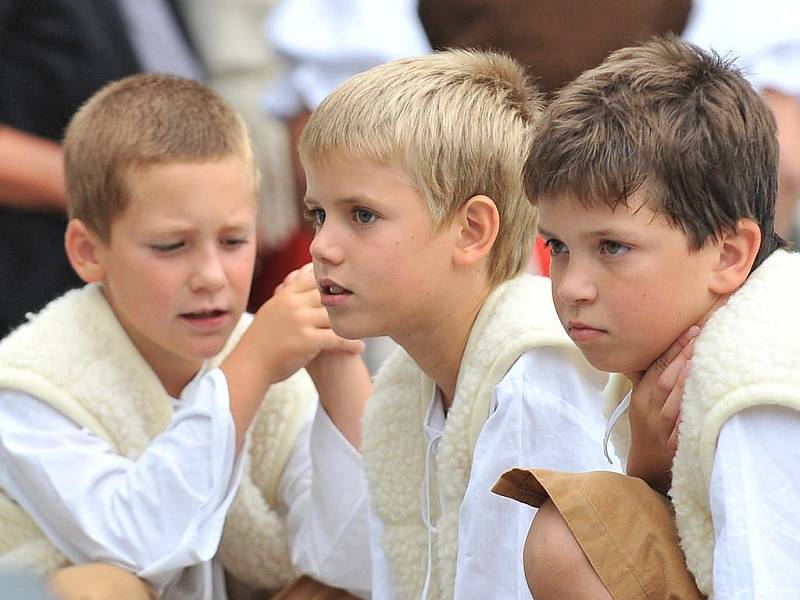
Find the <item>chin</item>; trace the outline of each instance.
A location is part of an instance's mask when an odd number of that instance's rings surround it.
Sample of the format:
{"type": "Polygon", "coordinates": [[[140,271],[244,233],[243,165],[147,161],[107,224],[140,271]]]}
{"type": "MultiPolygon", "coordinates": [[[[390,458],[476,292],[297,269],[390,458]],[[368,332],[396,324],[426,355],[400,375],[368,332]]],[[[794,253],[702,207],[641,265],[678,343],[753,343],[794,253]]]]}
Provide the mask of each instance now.
{"type": "Polygon", "coordinates": [[[647,369],[650,365],[652,361],[648,362],[641,361],[618,356],[610,356],[609,353],[598,352],[596,353],[584,353],[585,358],[597,370],[610,373],[620,373],[627,374],[639,372],[647,369]]]}
{"type": "Polygon", "coordinates": [[[356,340],[371,337],[375,337],[385,335],[381,332],[376,332],[362,324],[350,322],[348,323],[346,319],[337,319],[331,318],[331,329],[340,337],[351,340],[356,340]]]}

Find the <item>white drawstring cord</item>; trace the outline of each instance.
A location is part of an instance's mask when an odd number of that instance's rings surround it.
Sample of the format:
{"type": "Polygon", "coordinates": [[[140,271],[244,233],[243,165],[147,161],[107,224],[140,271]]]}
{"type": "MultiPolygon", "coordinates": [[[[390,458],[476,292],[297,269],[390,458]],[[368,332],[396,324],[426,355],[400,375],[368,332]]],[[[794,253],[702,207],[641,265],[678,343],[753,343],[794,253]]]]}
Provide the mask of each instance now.
{"type": "Polygon", "coordinates": [[[426,528],[428,537],[427,562],[427,567],[425,580],[421,595],[420,600],[427,600],[430,588],[432,573],[432,565],[433,535],[436,531],[436,527],[431,523],[431,501],[430,478],[430,459],[439,443],[440,437],[437,437],[428,441],[426,453],[424,481],[420,490],[421,494],[421,515],[422,521],[426,528]]]}
{"type": "Polygon", "coordinates": [[[629,392],[612,413],[607,422],[603,443],[604,454],[609,464],[614,464],[608,452],[608,445],[613,428],[628,408],[631,400],[631,392],[629,392]]]}

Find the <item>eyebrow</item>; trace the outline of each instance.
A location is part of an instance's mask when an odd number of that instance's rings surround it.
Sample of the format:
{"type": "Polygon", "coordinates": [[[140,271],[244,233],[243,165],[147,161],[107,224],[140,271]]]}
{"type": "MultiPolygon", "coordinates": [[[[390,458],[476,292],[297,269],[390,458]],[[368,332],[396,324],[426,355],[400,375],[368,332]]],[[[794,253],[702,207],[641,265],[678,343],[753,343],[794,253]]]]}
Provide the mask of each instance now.
{"type": "MultiPolygon", "coordinates": [[[[355,205],[365,203],[374,203],[377,201],[370,196],[362,195],[355,195],[342,198],[338,198],[333,201],[334,204],[339,205],[355,205]]],[[[322,203],[308,196],[304,196],[304,203],[309,204],[314,204],[318,205],[322,203]]]]}
{"type": "MultiPolygon", "coordinates": [[[[581,237],[598,238],[618,238],[622,237],[624,238],[629,237],[633,234],[622,230],[606,229],[599,229],[597,230],[592,230],[585,232],[581,232],[581,237]]],[[[550,232],[543,228],[539,227],[537,232],[543,237],[559,238],[559,236],[550,232]]]]}

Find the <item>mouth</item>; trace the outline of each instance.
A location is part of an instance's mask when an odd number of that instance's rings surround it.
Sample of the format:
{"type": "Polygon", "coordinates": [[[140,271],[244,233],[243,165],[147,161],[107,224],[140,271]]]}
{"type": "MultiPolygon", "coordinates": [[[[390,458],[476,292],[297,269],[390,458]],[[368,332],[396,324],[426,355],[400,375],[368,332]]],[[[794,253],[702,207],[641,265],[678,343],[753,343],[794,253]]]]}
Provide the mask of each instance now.
{"type": "Polygon", "coordinates": [[[350,290],[329,279],[323,279],[318,282],[321,298],[321,304],[327,308],[338,306],[347,300],[353,294],[350,290]]]}
{"type": "Polygon", "coordinates": [[[569,321],[566,328],[571,339],[577,343],[593,341],[608,333],[605,330],[596,328],[581,322],[577,322],[569,321]]]}
{"type": "Polygon", "coordinates": [[[190,323],[200,326],[215,326],[221,324],[229,314],[229,311],[218,309],[200,309],[200,310],[181,313],[180,318],[190,323]]]}

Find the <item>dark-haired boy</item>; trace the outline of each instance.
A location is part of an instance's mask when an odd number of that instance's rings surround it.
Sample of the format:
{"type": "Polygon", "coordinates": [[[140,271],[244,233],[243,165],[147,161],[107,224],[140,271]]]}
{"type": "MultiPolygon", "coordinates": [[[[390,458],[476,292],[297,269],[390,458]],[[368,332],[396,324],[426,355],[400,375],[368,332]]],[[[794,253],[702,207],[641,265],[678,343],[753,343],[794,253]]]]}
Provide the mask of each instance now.
{"type": "Polygon", "coordinates": [[[785,243],[773,232],[778,154],[774,120],[766,106],[730,62],[673,39],[657,39],[641,47],[622,49],[566,87],[546,110],[534,136],[526,174],[529,195],[539,208],[541,231],[552,251],[553,298],[563,326],[595,367],[622,374],[607,389],[613,421],[627,409],[615,447],[627,452],[627,474],[644,478],[656,490],[669,493],[672,503],[635,477],[596,473],[575,475],[540,470],[507,472],[495,490],[541,508],[532,526],[525,549],[527,579],[537,600],[569,598],[791,598],[799,593],[800,423],[800,256],[784,251],[785,243]],[[679,411],[681,418],[676,452],[675,429],[679,411]]]}

